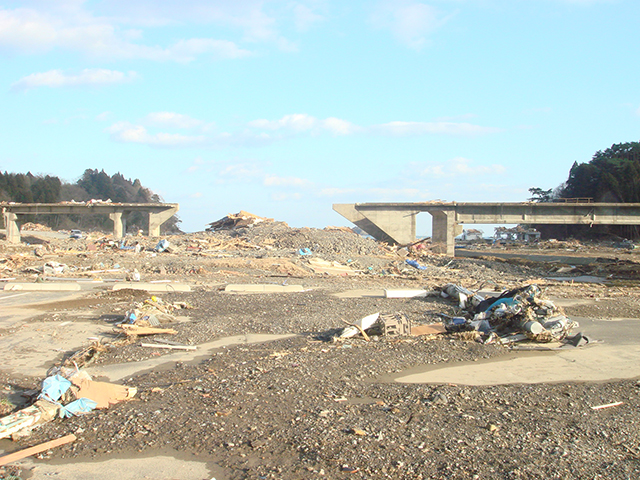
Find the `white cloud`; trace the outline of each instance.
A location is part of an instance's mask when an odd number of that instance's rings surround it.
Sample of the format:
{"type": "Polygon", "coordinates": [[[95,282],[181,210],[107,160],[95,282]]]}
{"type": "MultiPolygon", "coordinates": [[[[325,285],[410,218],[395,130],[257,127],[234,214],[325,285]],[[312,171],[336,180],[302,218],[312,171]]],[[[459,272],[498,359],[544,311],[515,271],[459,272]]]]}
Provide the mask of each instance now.
{"type": "Polygon", "coordinates": [[[317,193],[321,196],[330,197],[341,197],[348,195],[371,198],[367,201],[384,201],[388,199],[395,200],[399,198],[407,198],[411,199],[424,198],[428,198],[428,193],[424,189],[414,188],[381,188],[377,187],[369,188],[349,188],[327,187],[322,189],[317,193]]]}
{"type": "Polygon", "coordinates": [[[143,144],[156,147],[190,147],[199,146],[205,143],[206,139],[202,136],[187,136],[178,134],[164,133],[149,134],[145,127],[138,125],[133,125],[127,122],[118,122],[105,130],[110,133],[112,140],[124,143],[132,143],[143,144]]]}
{"type": "Polygon", "coordinates": [[[14,83],[11,88],[14,90],[26,90],[41,87],[59,88],[64,87],[95,86],[126,83],[134,80],[139,76],[134,72],[125,73],[118,71],[103,69],[84,69],[80,73],[74,74],[66,73],[60,70],[51,70],[46,72],[36,73],[27,76],[14,83]]]}
{"type": "Polygon", "coordinates": [[[345,120],[339,119],[334,117],[330,117],[322,121],[322,127],[336,135],[347,135],[355,133],[362,130],[361,128],[345,120]]]}
{"type": "Polygon", "coordinates": [[[311,184],[308,180],[294,177],[281,177],[274,175],[270,174],[264,177],[263,183],[265,186],[292,187],[307,187],[311,184]]]}
{"type": "Polygon", "coordinates": [[[291,114],[285,116],[278,120],[272,121],[264,119],[255,120],[249,123],[250,127],[265,129],[270,130],[289,129],[298,132],[311,130],[316,126],[318,122],[316,118],[306,114],[291,114]]]}
{"type": "Polygon", "coordinates": [[[444,167],[444,165],[430,165],[426,167],[421,171],[421,175],[425,176],[442,177],[446,175],[444,167]]]}
{"type": "Polygon", "coordinates": [[[202,126],[204,122],[186,115],[172,112],[155,112],[147,114],[146,121],[152,124],[183,129],[190,129],[202,126]]]}
{"type": "Polygon", "coordinates": [[[260,119],[249,122],[246,128],[235,131],[211,132],[215,125],[183,114],[165,111],[149,113],[137,126],[126,122],[120,122],[114,125],[111,132],[114,139],[123,142],[144,143],[154,146],[192,147],[197,146],[212,148],[237,147],[261,147],[302,135],[319,135],[326,132],[336,135],[351,135],[358,134],[400,136],[448,135],[470,136],[500,132],[498,128],[481,126],[467,123],[441,122],[403,122],[399,121],[365,127],[354,124],[346,120],[332,117],[321,120],[307,114],[294,114],[286,115],[277,120],[260,119]],[[168,129],[186,129],[195,130],[203,135],[197,136],[186,136],[166,133],[162,134],[150,135],[145,128],[153,126],[168,129]]]}
{"type": "Polygon", "coordinates": [[[299,3],[295,3],[292,8],[294,16],[294,23],[297,30],[301,32],[304,32],[308,30],[315,24],[324,20],[324,16],[316,13],[310,6],[299,3]]]}
{"type": "Polygon", "coordinates": [[[424,177],[437,178],[465,176],[474,176],[496,174],[501,174],[506,172],[506,168],[502,165],[497,164],[487,165],[474,165],[472,160],[461,157],[457,157],[443,163],[437,163],[421,166],[417,164],[413,164],[411,170],[414,171],[419,171],[420,176],[424,177]]]}
{"type": "Polygon", "coordinates": [[[250,127],[268,130],[288,130],[296,133],[313,131],[315,134],[322,130],[326,130],[336,135],[347,135],[355,133],[363,129],[347,121],[339,118],[331,117],[321,120],[307,114],[291,114],[283,116],[281,119],[275,120],[260,119],[248,123],[250,127]]]}
{"type": "Polygon", "coordinates": [[[349,135],[357,133],[367,133],[397,136],[416,136],[430,134],[438,134],[468,136],[500,132],[500,129],[492,127],[485,127],[473,124],[461,122],[410,122],[398,121],[367,127],[362,127],[345,120],[333,117],[321,120],[307,114],[289,114],[277,120],[261,119],[249,122],[249,127],[273,131],[282,130],[294,133],[310,132],[317,134],[323,130],[328,131],[336,135],[349,135]]]}
{"type": "Polygon", "coordinates": [[[280,192],[278,193],[272,193],[271,196],[272,200],[277,201],[284,201],[299,200],[302,198],[302,194],[298,193],[284,193],[280,192]]]}
{"type": "Polygon", "coordinates": [[[443,24],[447,19],[433,6],[411,0],[382,0],[377,4],[371,17],[371,21],[374,27],[390,31],[395,36],[397,40],[411,48],[419,50],[427,43],[427,37],[443,24]]]}
{"type": "Polygon", "coordinates": [[[319,192],[319,196],[325,196],[334,197],[344,195],[354,194],[359,192],[359,190],[354,188],[325,187],[327,188],[322,188],[319,192]]]}
{"type": "Polygon", "coordinates": [[[47,12],[44,4],[41,10],[24,8],[16,9],[0,9],[0,50],[27,53],[44,53],[57,48],[80,52],[88,56],[103,59],[143,59],[159,61],[168,61],[189,62],[201,55],[207,54],[217,58],[240,58],[250,55],[250,51],[240,48],[232,41],[207,38],[182,39],[169,46],[146,45],[139,42],[143,36],[141,31],[134,29],[122,29],[110,19],[97,17],[84,10],[82,2],[70,5],[66,12],[56,8],[47,12]]]}
{"type": "Polygon", "coordinates": [[[263,169],[259,165],[252,163],[233,163],[235,164],[228,165],[221,169],[217,174],[218,176],[232,178],[236,180],[251,180],[261,178],[265,175],[263,169]]]}
{"type": "Polygon", "coordinates": [[[372,127],[374,130],[380,133],[398,136],[406,136],[432,134],[470,136],[482,134],[496,133],[502,130],[494,127],[485,127],[468,123],[442,122],[412,122],[396,121],[372,127]]]}
{"type": "Polygon", "coordinates": [[[96,121],[106,121],[110,118],[112,117],[112,112],[108,111],[106,111],[97,115],[95,118],[96,121]]]}
{"type": "MultiPolygon", "coordinates": [[[[215,25],[240,30],[247,42],[269,42],[286,51],[296,51],[296,46],[280,34],[279,27],[283,19],[291,16],[291,5],[287,2],[266,2],[262,0],[197,0],[165,1],[159,2],[155,0],[111,0],[99,6],[108,14],[119,19],[122,23],[155,27],[181,25],[192,23],[202,25],[215,25]],[[270,13],[265,12],[267,6],[270,13]]],[[[293,19],[296,25],[307,26],[317,21],[313,12],[295,11],[295,4],[293,19]]]]}
{"type": "Polygon", "coordinates": [[[400,189],[386,188],[371,188],[366,190],[366,193],[372,194],[376,197],[381,198],[417,198],[425,195],[425,191],[415,188],[404,188],[400,189]]]}

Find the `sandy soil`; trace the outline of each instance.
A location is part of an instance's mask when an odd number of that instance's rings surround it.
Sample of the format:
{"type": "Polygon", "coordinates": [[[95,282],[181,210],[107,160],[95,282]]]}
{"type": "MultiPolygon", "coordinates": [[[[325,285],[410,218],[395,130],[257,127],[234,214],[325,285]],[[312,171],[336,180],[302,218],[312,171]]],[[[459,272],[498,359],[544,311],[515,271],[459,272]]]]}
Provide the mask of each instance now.
{"type": "MultiPolygon", "coordinates": [[[[112,282],[95,283],[73,298],[35,292],[11,299],[15,292],[0,292],[0,307],[6,301],[0,333],[4,349],[0,400],[16,409],[26,404],[22,392],[38,387],[47,369],[98,337],[105,348],[87,367],[92,374],[138,388],[135,399],[92,414],[48,423],[16,442],[0,441],[0,448],[7,452],[74,432],[77,441],[12,466],[3,474],[18,473],[24,478],[99,478],[105,471],[133,471],[131,478],[241,479],[360,478],[639,478],[640,344],[635,323],[640,319],[638,268],[629,254],[615,260],[615,252],[586,246],[580,255],[594,258],[594,264],[582,265],[575,275],[589,273],[605,278],[609,283],[582,284],[548,279],[564,264],[535,261],[449,258],[426,254],[416,257],[427,269],[418,271],[405,265],[403,258],[371,241],[343,233],[276,228],[234,233],[238,237],[268,247],[193,254],[193,238],[171,238],[174,252],[156,255],[114,251],[64,251],[64,244],[50,250],[58,262],[76,267],[69,277],[119,265],[122,279],[136,267],[145,281],[170,280],[191,284],[192,292],[162,294],[166,302],[186,302],[194,308],[180,312],[181,321],[171,325],[179,333],[156,338],[199,347],[195,352],[170,352],[140,347],[140,340],[127,341],[113,332],[114,325],[133,304],[151,296],[143,291],[111,291],[112,282]],[[511,288],[535,280],[594,341],[587,348],[552,350],[553,345],[531,350],[481,344],[452,335],[330,341],[332,331],[373,312],[404,312],[414,324],[436,322],[440,313],[453,314],[456,306],[438,296],[394,300],[381,295],[385,288],[424,288],[432,291],[451,281],[473,289],[511,288]],[[346,276],[317,274],[293,246],[312,248],[323,259],[349,264],[361,274],[346,276]],[[238,294],[224,292],[225,284],[303,285],[300,293],[238,294]],[[591,407],[619,401],[624,404],[597,411],[591,407]]],[[[34,281],[29,270],[48,260],[1,246],[19,281],[34,281]]],[[[198,246],[212,239],[200,233],[198,246]]],[[[541,252],[564,257],[564,251],[541,252]]],[[[215,242],[230,238],[221,232],[215,242]]]]}

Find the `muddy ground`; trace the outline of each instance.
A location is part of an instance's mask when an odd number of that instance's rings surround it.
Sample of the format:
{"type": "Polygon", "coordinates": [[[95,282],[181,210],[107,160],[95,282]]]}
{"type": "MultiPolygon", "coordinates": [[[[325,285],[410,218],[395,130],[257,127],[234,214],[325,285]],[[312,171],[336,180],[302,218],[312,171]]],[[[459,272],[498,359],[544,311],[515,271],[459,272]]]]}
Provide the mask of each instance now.
{"type": "MultiPolygon", "coordinates": [[[[347,323],[376,312],[404,312],[414,324],[437,322],[440,314],[456,314],[456,305],[436,295],[411,299],[383,298],[382,289],[424,288],[435,292],[449,281],[470,288],[497,291],[536,281],[548,297],[564,305],[566,315],[605,322],[606,326],[640,319],[637,255],[632,251],[618,251],[606,245],[568,245],[535,249],[535,254],[553,255],[553,262],[496,258],[489,249],[482,248],[483,258],[447,258],[424,251],[408,253],[427,268],[419,271],[406,265],[404,254],[343,231],[291,229],[277,222],[258,228],[171,238],[172,251],[160,253],[140,252],[88,247],[96,239],[49,241],[36,258],[33,247],[0,245],[6,268],[1,276],[32,282],[39,276],[32,269],[52,260],[75,267],[61,278],[88,277],[88,271],[117,270],[93,275],[109,281],[138,269],[144,281],[171,280],[191,284],[192,292],[156,294],[167,302],[187,302],[192,308],[180,311],[181,321],[170,325],[179,333],[160,337],[180,344],[202,346],[195,355],[177,358],[174,352],[140,347],[140,339],[126,341],[111,330],[133,304],[151,295],[135,290],[110,291],[113,283],[98,283],[74,296],[28,306],[35,314],[1,330],[3,344],[19,333],[71,321],[100,327],[101,350],[86,367],[114,382],[116,367],[133,366],[117,381],[139,389],[135,399],[84,416],[47,423],[16,442],[0,441],[0,447],[9,452],[74,432],[78,440],[40,456],[44,459],[7,468],[3,475],[17,474],[24,478],[70,478],[69,465],[95,465],[96,476],[104,460],[137,459],[150,466],[156,458],[168,456],[205,465],[207,475],[164,471],[160,466],[149,478],[284,479],[328,478],[479,479],[556,478],[631,479],[640,477],[640,386],[637,374],[621,373],[613,364],[607,380],[477,385],[457,383],[399,383],[409,373],[460,365],[487,364],[516,355],[511,347],[481,344],[455,335],[332,340],[332,334],[347,323]],[[316,274],[298,248],[311,248],[314,256],[352,266],[353,276],[316,274]],[[305,291],[296,293],[236,294],[223,291],[227,284],[303,285],[305,291]],[[577,254],[594,260],[563,276],[597,275],[599,283],[548,280],[571,260],[557,261],[577,254]],[[619,401],[624,405],[595,411],[591,407],[619,401]]],[[[8,411],[22,407],[20,393],[39,387],[43,377],[6,367],[21,350],[7,351],[1,402],[8,411]]],[[[42,369],[55,365],[90,341],[42,361],[42,369]]],[[[535,372],[537,359],[555,352],[523,352],[535,372]]],[[[598,344],[587,347],[598,357],[598,344]]],[[[56,335],[64,337],[64,326],[56,335]]]]}

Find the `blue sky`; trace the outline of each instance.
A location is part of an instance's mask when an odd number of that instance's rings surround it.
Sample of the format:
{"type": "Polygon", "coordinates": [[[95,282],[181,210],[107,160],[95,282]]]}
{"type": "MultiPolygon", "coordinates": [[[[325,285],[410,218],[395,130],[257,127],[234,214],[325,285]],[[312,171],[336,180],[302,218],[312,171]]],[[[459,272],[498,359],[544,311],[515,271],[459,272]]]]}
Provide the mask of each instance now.
{"type": "MultiPolygon", "coordinates": [[[[573,161],[588,162],[594,153],[619,142],[638,141],[640,136],[640,3],[636,0],[433,0],[429,1],[235,0],[103,0],[0,0],[0,167],[1,171],[56,175],[72,183],[89,167],[138,179],[169,202],[178,202],[184,231],[198,231],[226,214],[244,210],[300,226],[350,225],[330,207],[333,203],[447,201],[525,201],[530,187],[554,188],[566,179],[573,161]]],[[[430,233],[430,216],[419,215],[419,234],[430,233]]]]}

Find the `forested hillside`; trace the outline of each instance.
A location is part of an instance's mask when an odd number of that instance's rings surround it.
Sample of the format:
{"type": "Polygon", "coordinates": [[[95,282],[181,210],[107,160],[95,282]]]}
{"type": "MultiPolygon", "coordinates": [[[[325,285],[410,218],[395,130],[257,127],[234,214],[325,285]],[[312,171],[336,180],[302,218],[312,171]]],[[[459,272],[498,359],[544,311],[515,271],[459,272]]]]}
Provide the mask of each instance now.
{"type": "MultiPolygon", "coordinates": [[[[110,176],[103,171],[87,169],[75,183],[64,183],[58,177],[0,172],[0,201],[28,203],[54,203],[64,201],[84,202],[92,199],[107,200],[118,203],[159,203],[163,200],[148,188],[144,187],[138,179],[131,181],[119,173],[110,176]]],[[[106,215],[70,215],[66,216],[38,215],[37,217],[21,218],[22,221],[34,221],[58,229],[78,228],[87,230],[98,229],[107,231],[111,229],[112,223],[106,215]]],[[[128,230],[146,229],[148,225],[148,216],[135,211],[127,219],[128,230]]],[[[163,231],[178,231],[179,218],[175,216],[163,225],[163,231]]]]}
{"type": "MultiPolygon", "coordinates": [[[[530,189],[534,201],[554,201],[574,199],[588,199],[594,202],[640,203],[640,142],[630,142],[611,145],[607,150],[596,152],[588,163],[574,163],[570,170],[568,180],[553,190],[543,190],[539,188],[530,189]]],[[[557,238],[569,236],[584,237],[591,237],[614,236],[636,239],[640,238],[640,229],[636,226],[595,225],[591,227],[582,225],[557,226],[545,225],[537,225],[545,237],[553,237],[557,238]]]]}

